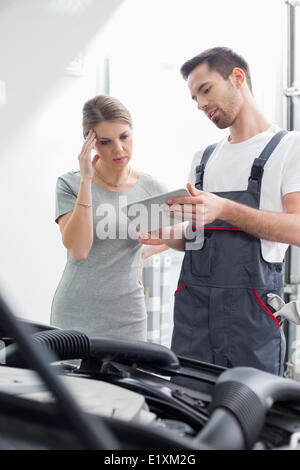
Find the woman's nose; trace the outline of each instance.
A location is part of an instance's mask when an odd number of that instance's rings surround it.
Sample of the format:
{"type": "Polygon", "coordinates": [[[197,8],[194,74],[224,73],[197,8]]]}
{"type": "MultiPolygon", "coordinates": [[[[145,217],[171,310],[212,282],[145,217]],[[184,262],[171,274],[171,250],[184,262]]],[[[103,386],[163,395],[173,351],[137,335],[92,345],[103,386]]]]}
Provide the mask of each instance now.
{"type": "Polygon", "coordinates": [[[123,146],[121,141],[116,141],[114,147],[114,151],[117,152],[123,151],[123,146]]]}

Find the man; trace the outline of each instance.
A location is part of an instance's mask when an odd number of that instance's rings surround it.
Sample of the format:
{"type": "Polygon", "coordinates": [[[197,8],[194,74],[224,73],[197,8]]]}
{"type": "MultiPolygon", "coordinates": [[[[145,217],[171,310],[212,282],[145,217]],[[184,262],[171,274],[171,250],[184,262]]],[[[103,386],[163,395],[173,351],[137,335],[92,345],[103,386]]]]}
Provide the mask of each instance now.
{"type": "Polygon", "coordinates": [[[191,197],[169,200],[170,212],[180,217],[184,209],[184,218],[190,221],[190,227],[196,232],[202,228],[194,224],[200,208],[204,219],[204,242],[201,249],[186,249],[187,245],[185,238],[177,239],[174,234],[165,241],[163,233],[160,240],[139,238],[143,244],[167,243],[172,248],[186,251],[175,297],[174,328],[171,348],[178,354],[227,367],[238,366],[251,366],[276,374],[282,375],[285,350],[285,339],[279,324],[266,304],[268,293],[282,294],[283,270],[283,259],[288,244],[300,246],[300,133],[292,132],[286,133],[268,122],[259,109],[253,97],[249,67],[244,59],[228,48],[218,47],[203,52],[185,63],[180,70],[186,80],[192,97],[201,111],[220,129],[229,128],[229,135],[213,146],[196,153],[193,161],[188,186],[191,197]]]}

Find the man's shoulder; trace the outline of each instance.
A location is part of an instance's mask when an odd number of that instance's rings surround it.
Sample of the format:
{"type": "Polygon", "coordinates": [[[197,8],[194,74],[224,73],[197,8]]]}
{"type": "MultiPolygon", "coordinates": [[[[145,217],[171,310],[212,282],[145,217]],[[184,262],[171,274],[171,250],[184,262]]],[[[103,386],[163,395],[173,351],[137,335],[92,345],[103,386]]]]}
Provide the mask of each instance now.
{"type": "Polygon", "coordinates": [[[201,148],[194,153],[194,161],[199,161],[199,163],[206,149],[207,149],[210,147],[212,147],[213,151],[215,149],[220,149],[227,140],[229,138],[227,137],[228,136],[224,137],[220,140],[216,140],[216,141],[206,145],[201,148]]]}
{"type": "Polygon", "coordinates": [[[291,130],[293,131],[288,131],[278,146],[278,152],[286,154],[285,155],[287,159],[289,155],[293,155],[297,154],[298,155],[300,151],[300,131],[291,130]]]}
{"type": "Polygon", "coordinates": [[[284,137],[284,141],[290,141],[299,142],[300,140],[300,131],[294,130],[287,131],[287,130],[282,128],[275,124],[272,124],[269,130],[270,131],[270,135],[274,135],[279,132],[284,131],[286,132],[286,136],[284,137]]]}
{"type": "Polygon", "coordinates": [[[300,143],[300,131],[294,130],[290,131],[288,131],[287,136],[287,140],[295,142],[300,143]]]}

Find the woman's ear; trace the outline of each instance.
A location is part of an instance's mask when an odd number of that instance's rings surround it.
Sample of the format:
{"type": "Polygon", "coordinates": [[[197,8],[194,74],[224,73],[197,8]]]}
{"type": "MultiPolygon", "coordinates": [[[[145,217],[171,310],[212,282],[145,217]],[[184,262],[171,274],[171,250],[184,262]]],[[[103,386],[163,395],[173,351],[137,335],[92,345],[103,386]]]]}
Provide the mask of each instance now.
{"type": "Polygon", "coordinates": [[[94,168],[96,164],[99,159],[101,159],[101,156],[99,154],[95,154],[92,160],[92,165],[94,168]]]}

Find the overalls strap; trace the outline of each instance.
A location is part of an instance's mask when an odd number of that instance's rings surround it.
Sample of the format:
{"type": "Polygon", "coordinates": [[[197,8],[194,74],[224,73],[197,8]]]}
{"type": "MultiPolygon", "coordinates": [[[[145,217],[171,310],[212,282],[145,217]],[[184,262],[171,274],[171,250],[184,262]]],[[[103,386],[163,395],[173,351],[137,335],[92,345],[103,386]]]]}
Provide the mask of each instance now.
{"type": "Polygon", "coordinates": [[[265,165],[271,155],[281,140],[289,131],[282,130],[275,134],[265,147],[259,156],[254,161],[251,169],[251,173],[249,179],[249,184],[252,181],[257,181],[260,187],[262,179],[265,165]]]}
{"type": "Polygon", "coordinates": [[[203,180],[205,168],[208,161],[208,160],[215,149],[217,144],[212,144],[205,149],[200,163],[196,168],[196,180],[195,185],[196,189],[201,190],[203,189],[203,180]]]}
{"type": "MultiPolygon", "coordinates": [[[[275,374],[282,375],[285,350],[284,336],[279,324],[266,307],[267,296],[270,292],[280,296],[282,292],[282,263],[269,262],[263,259],[260,238],[231,225],[225,221],[216,219],[212,223],[197,227],[190,225],[196,231],[195,246],[189,245],[186,249],[174,304],[174,327],[171,348],[177,355],[186,356],[208,363],[214,363],[224,367],[254,367],[275,374]],[[201,234],[204,239],[202,243],[198,243],[197,233],[201,242],[201,234]]],[[[212,193],[255,209],[260,208],[260,190],[264,166],[273,151],[287,132],[281,130],[271,138],[259,156],[254,161],[247,189],[212,193]]],[[[204,169],[213,150],[211,145],[204,153],[197,172],[198,187],[202,190],[204,169]]],[[[187,383],[183,385],[198,388],[195,384],[187,383]]],[[[188,241],[193,240],[191,235],[188,241]]],[[[243,157],[241,153],[241,166],[243,157]]]]}

